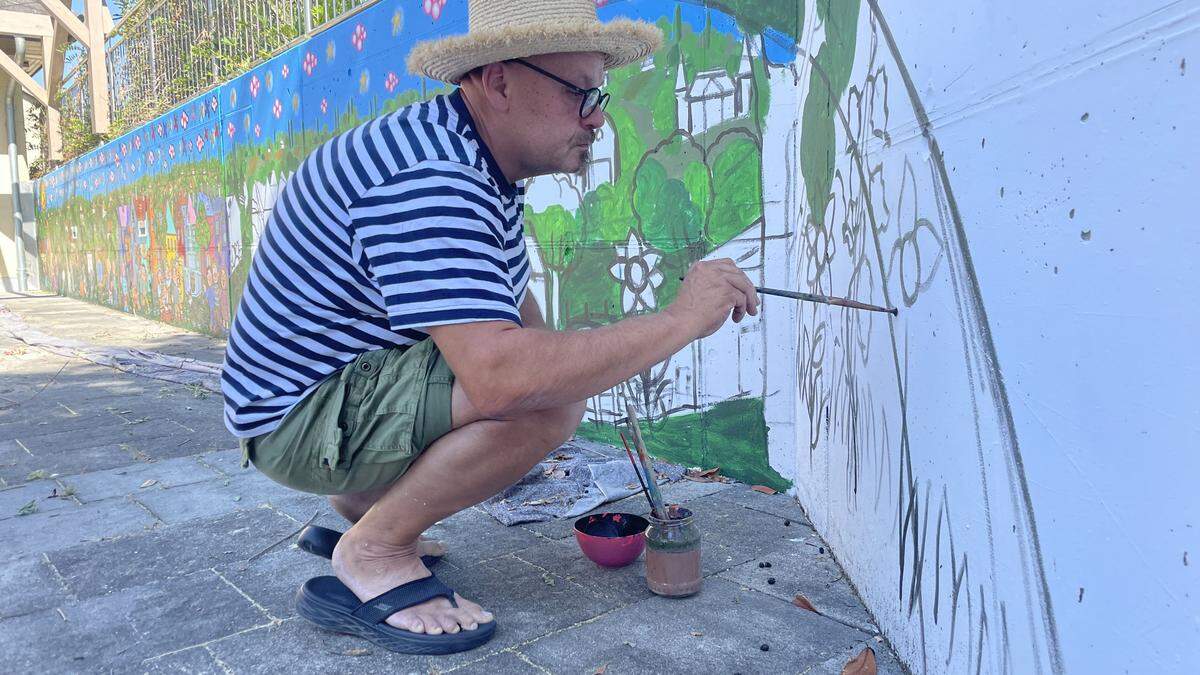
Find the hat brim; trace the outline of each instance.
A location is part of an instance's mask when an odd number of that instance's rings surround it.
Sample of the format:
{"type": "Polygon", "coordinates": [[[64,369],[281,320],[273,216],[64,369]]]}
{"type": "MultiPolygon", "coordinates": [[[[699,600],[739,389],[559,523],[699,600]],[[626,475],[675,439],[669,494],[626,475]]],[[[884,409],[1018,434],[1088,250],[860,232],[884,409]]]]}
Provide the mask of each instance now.
{"type": "Polygon", "coordinates": [[[609,22],[584,21],[566,23],[549,20],[542,22],[437,39],[420,43],[413,48],[407,59],[407,67],[411,74],[458,85],[463,75],[479,66],[510,59],[562,52],[597,52],[605,54],[605,69],[617,68],[645,58],[662,45],[662,35],[658,27],[644,21],[617,19],[609,22]]]}

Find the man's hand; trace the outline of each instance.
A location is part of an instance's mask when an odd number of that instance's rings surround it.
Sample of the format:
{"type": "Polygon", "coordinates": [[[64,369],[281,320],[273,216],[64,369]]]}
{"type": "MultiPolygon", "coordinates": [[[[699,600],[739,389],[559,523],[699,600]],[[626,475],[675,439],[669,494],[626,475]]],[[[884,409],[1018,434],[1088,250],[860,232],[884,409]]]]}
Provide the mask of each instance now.
{"type": "Polygon", "coordinates": [[[754,316],[758,314],[758,297],[752,281],[729,258],[711,261],[701,261],[693,264],[680,287],[675,300],[663,311],[672,315],[690,329],[694,338],[706,337],[717,331],[729,316],[737,323],[747,314],[754,316]]]}

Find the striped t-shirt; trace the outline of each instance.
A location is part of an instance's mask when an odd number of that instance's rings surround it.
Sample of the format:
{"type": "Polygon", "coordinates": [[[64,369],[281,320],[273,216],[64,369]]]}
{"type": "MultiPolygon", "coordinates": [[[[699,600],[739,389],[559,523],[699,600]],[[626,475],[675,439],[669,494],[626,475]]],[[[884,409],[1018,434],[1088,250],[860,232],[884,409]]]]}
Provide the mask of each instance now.
{"type": "Polygon", "coordinates": [[[407,345],[427,338],[427,326],[505,319],[520,324],[519,310],[530,272],[523,236],[524,184],[510,184],[478,134],[458,90],[377,118],[329,140],[312,152],[289,178],[274,205],[253,260],[229,336],[222,379],[226,426],[237,437],[254,437],[272,431],[291,408],[327,377],[367,351],[407,345]]]}

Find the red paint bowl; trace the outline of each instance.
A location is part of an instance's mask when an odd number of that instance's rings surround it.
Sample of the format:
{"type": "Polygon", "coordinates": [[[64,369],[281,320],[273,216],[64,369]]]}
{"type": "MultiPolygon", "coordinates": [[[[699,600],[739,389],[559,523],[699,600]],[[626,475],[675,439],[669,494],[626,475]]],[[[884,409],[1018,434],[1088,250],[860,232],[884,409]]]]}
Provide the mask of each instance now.
{"type": "Polygon", "coordinates": [[[649,525],[648,521],[643,517],[626,513],[604,513],[580,517],[574,524],[575,538],[586,557],[603,567],[614,568],[625,566],[637,559],[645,547],[645,532],[649,525]]]}

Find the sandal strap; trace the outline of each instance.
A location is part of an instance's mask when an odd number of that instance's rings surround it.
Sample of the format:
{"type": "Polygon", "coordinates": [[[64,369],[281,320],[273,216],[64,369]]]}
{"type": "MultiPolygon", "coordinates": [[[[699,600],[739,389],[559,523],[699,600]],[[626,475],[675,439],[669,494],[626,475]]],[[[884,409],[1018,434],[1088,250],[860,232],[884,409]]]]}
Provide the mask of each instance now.
{"type": "Polygon", "coordinates": [[[401,585],[363,603],[351,613],[355,616],[371,623],[380,623],[396,612],[438,597],[445,597],[451,602],[452,606],[457,607],[454,597],[454,591],[435,576],[431,576],[401,585]]]}

